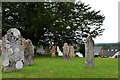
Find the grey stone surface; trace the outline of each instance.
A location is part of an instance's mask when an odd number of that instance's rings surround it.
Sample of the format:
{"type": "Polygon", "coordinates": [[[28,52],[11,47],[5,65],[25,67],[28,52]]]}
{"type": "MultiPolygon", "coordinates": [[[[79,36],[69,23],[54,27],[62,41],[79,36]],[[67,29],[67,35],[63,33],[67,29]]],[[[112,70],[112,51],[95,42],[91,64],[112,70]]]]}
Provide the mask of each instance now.
{"type": "Polygon", "coordinates": [[[25,49],[24,58],[24,65],[32,65],[34,61],[34,47],[31,40],[27,39],[25,42],[25,47],[24,51],[25,49]]]}
{"type": "Polygon", "coordinates": [[[70,45],[69,46],[69,50],[68,57],[69,59],[74,57],[75,56],[74,53],[74,47],[70,45]]]}
{"type": "Polygon", "coordinates": [[[86,40],[85,47],[85,63],[87,68],[91,68],[94,67],[94,42],[91,35],[89,35],[86,40]]]}
{"type": "Polygon", "coordinates": [[[2,42],[2,71],[5,72],[10,72],[14,71],[18,69],[22,69],[23,67],[23,65],[31,65],[33,64],[34,56],[34,46],[32,44],[31,40],[27,39],[27,40],[21,36],[21,34],[19,30],[15,28],[11,28],[11,30],[10,28],[4,36],[3,35],[2,42]]]}
{"type": "Polygon", "coordinates": [[[20,38],[21,36],[21,34],[19,30],[15,28],[12,28],[8,30],[6,35],[2,38],[2,58],[3,72],[8,72],[15,71],[17,69],[16,66],[15,66],[18,61],[21,61],[23,65],[24,57],[24,50],[21,44],[20,38]]]}
{"type": "Polygon", "coordinates": [[[64,59],[68,59],[69,49],[69,47],[67,43],[64,43],[63,50],[63,55],[64,59]]]}

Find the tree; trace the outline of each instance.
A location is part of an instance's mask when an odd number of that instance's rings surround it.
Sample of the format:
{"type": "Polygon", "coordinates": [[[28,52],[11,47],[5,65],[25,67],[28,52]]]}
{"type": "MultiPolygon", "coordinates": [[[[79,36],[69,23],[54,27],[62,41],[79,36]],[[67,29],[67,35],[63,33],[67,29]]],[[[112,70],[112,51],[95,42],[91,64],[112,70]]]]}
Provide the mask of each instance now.
{"type": "Polygon", "coordinates": [[[18,2],[16,3],[4,3],[2,4],[3,10],[2,10],[4,15],[2,17],[3,24],[3,28],[2,30],[4,35],[7,30],[12,27],[15,27],[19,29],[25,38],[27,38],[31,39],[34,45],[40,44],[45,45],[52,45],[52,43],[62,46],[63,43],[66,42],[70,44],[81,44],[82,41],[83,43],[83,38],[86,38],[90,33],[95,39],[95,37],[100,35],[103,33],[104,29],[101,29],[101,27],[105,18],[104,15],[100,15],[100,11],[91,10],[91,6],[90,8],[89,5],[85,5],[84,3],[77,3],[77,4],[70,2],[44,2],[36,3],[30,2],[32,3],[27,2],[23,3],[18,2]]]}
{"type": "Polygon", "coordinates": [[[4,15],[2,16],[3,22],[3,36],[7,30],[12,27],[15,27],[19,29],[25,38],[28,38],[32,40],[32,41],[35,45],[39,44],[39,43],[44,45],[45,44],[47,43],[43,41],[47,40],[46,39],[45,33],[49,31],[47,28],[52,25],[52,19],[53,19],[55,18],[51,18],[51,14],[49,10],[46,8],[44,8],[48,5],[44,5],[48,3],[29,3],[25,2],[27,3],[3,3],[3,13],[4,15]]]}

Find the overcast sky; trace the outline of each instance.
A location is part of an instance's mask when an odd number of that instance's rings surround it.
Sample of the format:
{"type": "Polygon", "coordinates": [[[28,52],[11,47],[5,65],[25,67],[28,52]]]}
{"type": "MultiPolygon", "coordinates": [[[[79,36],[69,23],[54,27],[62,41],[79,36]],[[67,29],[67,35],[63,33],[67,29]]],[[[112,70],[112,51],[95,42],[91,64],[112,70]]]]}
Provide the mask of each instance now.
{"type": "Polygon", "coordinates": [[[91,4],[89,5],[93,8],[91,9],[95,9],[96,11],[101,10],[101,14],[104,14],[105,18],[105,20],[102,27],[106,29],[105,30],[102,36],[98,37],[96,37],[94,41],[96,42],[94,43],[113,43],[118,42],[118,4],[119,0],[80,0],[83,2],[87,4],[91,4]]]}

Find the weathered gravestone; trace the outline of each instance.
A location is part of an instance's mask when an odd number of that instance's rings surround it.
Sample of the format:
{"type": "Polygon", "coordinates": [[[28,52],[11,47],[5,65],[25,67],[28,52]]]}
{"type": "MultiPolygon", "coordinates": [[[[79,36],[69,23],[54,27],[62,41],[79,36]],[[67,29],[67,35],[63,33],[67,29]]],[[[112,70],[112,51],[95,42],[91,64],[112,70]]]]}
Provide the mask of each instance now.
{"type": "Polygon", "coordinates": [[[12,28],[8,30],[6,35],[2,38],[2,58],[3,72],[8,72],[15,71],[17,69],[21,69],[23,67],[24,55],[24,50],[21,44],[23,44],[20,42],[22,42],[20,38],[21,36],[21,35],[20,31],[15,28],[12,28]]]}
{"type": "Polygon", "coordinates": [[[69,49],[69,47],[67,43],[64,43],[63,50],[63,55],[64,59],[68,59],[69,49]]]}
{"type": "Polygon", "coordinates": [[[69,48],[69,55],[68,53],[69,57],[70,58],[71,58],[75,56],[74,53],[74,47],[70,45],[69,48]]]}
{"type": "Polygon", "coordinates": [[[22,69],[23,65],[31,65],[33,62],[34,52],[34,48],[31,41],[30,40],[26,40],[22,37],[20,32],[19,30],[15,28],[12,28],[8,30],[6,35],[2,38],[2,60],[3,72],[9,72],[14,71],[18,69],[22,69]]]}
{"type": "Polygon", "coordinates": [[[50,52],[51,52],[51,57],[55,57],[56,56],[55,52],[56,54],[56,50],[55,46],[53,46],[50,52]]]}
{"type": "Polygon", "coordinates": [[[34,60],[34,46],[32,44],[31,40],[27,39],[26,41],[25,39],[24,50],[24,65],[32,65],[34,60]]]}
{"type": "Polygon", "coordinates": [[[85,63],[87,68],[90,68],[94,66],[94,42],[91,35],[89,35],[86,40],[85,47],[85,63]]]}

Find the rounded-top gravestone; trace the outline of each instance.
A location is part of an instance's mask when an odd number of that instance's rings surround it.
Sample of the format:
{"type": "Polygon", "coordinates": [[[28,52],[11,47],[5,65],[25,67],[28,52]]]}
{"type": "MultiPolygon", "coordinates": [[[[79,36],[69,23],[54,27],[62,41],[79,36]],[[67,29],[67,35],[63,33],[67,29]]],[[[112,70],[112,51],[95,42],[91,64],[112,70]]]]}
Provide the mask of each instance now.
{"type": "Polygon", "coordinates": [[[21,69],[23,67],[24,55],[24,48],[22,46],[22,42],[20,38],[21,38],[21,34],[19,30],[15,28],[10,28],[12,29],[9,29],[2,39],[2,60],[3,72],[9,72],[13,71],[17,69],[21,69]]]}

